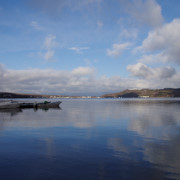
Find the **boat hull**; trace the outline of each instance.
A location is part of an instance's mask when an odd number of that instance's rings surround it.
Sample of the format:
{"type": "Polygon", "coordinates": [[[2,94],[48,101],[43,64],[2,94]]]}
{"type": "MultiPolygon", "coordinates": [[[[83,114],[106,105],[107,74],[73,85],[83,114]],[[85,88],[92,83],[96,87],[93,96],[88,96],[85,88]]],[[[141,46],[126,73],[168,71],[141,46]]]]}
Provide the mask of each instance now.
{"type": "Polygon", "coordinates": [[[59,102],[51,102],[43,103],[39,103],[35,104],[35,108],[55,108],[59,107],[59,106],[61,103],[61,101],[57,101],[59,102]]]}

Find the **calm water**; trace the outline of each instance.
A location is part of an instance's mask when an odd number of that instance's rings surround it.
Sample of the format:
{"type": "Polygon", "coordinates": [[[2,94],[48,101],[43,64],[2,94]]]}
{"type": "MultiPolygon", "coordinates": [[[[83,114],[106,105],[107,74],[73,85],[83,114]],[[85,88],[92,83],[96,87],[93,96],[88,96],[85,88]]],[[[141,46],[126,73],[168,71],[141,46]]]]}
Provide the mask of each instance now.
{"type": "Polygon", "coordinates": [[[29,109],[5,111],[0,110],[0,179],[5,180],[20,179],[27,180],[31,179],[66,180],[97,180],[136,179],[180,179],[180,99],[139,100],[131,99],[114,99],[62,99],[61,109],[37,110],[29,109]]]}

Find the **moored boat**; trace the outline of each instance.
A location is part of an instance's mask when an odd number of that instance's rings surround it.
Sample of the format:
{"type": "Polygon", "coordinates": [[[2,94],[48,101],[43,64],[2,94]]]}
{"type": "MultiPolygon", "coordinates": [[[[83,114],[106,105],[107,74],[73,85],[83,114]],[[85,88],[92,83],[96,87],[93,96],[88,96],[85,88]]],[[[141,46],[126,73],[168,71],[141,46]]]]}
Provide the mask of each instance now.
{"type": "Polygon", "coordinates": [[[40,102],[39,103],[37,102],[32,103],[28,102],[24,102],[10,101],[2,101],[4,102],[0,102],[0,109],[19,108],[59,108],[59,105],[63,102],[59,101],[53,102],[48,101],[40,102]]]}
{"type": "Polygon", "coordinates": [[[59,101],[53,102],[45,101],[41,103],[36,103],[35,106],[35,108],[54,108],[59,107],[59,105],[63,102],[59,101]]]}

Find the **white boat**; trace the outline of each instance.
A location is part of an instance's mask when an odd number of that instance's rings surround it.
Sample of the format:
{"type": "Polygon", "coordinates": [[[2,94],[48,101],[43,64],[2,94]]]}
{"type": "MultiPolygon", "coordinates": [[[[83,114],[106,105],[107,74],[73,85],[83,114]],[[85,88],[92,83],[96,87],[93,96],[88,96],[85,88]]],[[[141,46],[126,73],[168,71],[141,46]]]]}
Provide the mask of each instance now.
{"type": "Polygon", "coordinates": [[[3,101],[1,102],[0,103],[0,109],[6,109],[19,108],[20,107],[20,103],[19,103],[15,101],[3,101]]]}

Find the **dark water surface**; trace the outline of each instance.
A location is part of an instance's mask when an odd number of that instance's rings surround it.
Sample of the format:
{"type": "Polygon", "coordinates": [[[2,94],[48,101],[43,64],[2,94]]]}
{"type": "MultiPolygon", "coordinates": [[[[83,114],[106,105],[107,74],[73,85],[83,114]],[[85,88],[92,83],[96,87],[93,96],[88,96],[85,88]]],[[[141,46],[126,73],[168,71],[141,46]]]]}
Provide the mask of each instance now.
{"type": "Polygon", "coordinates": [[[113,99],[62,99],[61,109],[50,109],[46,111],[41,109],[36,111],[32,109],[13,110],[11,111],[0,110],[0,179],[5,180],[23,179],[28,180],[34,179],[41,180],[65,180],[108,180],[131,179],[159,179],[180,179],[180,99],[113,99]]]}

